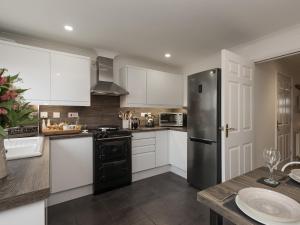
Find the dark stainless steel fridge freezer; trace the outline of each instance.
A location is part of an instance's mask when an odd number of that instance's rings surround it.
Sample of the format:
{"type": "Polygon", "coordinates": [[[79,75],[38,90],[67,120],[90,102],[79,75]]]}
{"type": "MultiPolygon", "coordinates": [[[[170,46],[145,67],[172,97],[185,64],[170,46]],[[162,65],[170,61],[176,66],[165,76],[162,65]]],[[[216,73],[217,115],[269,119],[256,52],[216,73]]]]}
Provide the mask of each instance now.
{"type": "Polygon", "coordinates": [[[213,69],[188,76],[188,115],[187,119],[188,135],[187,169],[187,180],[189,184],[201,190],[217,184],[221,182],[221,100],[221,69],[213,69]]]}

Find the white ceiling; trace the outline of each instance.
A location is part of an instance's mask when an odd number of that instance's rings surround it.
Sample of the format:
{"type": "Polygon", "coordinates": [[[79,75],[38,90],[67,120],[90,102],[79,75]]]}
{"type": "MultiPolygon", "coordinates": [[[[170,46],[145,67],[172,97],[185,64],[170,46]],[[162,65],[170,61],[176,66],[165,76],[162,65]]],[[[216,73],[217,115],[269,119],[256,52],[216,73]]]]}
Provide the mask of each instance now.
{"type": "Polygon", "coordinates": [[[0,29],[11,32],[19,33],[45,39],[59,41],[83,47],[104,49],[115,52],[147,58],[181,66],[191,63],[202,57],[215,52],[222,48],[228,48],[260,37],[283,28],[300,23],[300,0],[294,0],[169,0],[27,0],[23,1],[17,0],[0,0],[0,29]],[[69,24],[74,26],[74,32],[67,32],[63,30],[63,24],[69,24]],[[164,52],[169,52],[173,55],[171,59],[163,59],[164,52]]]}

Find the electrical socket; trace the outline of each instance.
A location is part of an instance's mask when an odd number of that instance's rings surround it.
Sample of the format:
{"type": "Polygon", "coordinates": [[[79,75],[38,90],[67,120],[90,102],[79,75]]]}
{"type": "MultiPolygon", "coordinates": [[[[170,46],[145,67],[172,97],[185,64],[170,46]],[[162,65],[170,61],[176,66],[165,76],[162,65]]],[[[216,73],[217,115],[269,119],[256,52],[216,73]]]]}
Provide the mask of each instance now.
{"type": "Polygon", "coordinates": [[[68,112],[68,118],[78,118],[79,117],[78,112],[68,112]]]}
{"type": "Polygon", "coordinates": [[[48,112],[40,112],[40,118],[48,118],[48,112]]]}
{"type": "Polygon", "coordinates": [[[60,118],[60,112],[53,112],[53,118],[60,118]]]}

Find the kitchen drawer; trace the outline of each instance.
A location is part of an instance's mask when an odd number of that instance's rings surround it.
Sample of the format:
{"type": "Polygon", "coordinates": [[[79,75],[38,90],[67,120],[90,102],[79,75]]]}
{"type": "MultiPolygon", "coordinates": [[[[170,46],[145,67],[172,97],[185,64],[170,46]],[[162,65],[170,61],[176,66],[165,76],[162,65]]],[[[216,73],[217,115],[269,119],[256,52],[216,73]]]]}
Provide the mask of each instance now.
{"type": "Polygon", "coordinates": [[[132,138],[133,140],[138,139],[150,138],[154,138],[156,137],[155,132],[136,132],[138,133],[133,133],[133,137],[132,138]]]}
{"type": "Polygon", "coordinates": [[[156,141],[155,138],[149,138],[145,139],[141,139],[133,140],[132,143],[132,147],[139,147],[151,145],[155,145],[156,141]]]}
{"type": "Polygon", "coordinates": [[[137,154],[132,156],[132,171],[133,173],[149,169],[155,168],[155,152],[146,152],[148,153],[137,154]]]}
{"type": "Polygon", "coordinates": [[[147,145],[149,146],[134,147],[132,149],[132,153],[133,155],[138,154],[149,152],[155,152],[155,145],[147,145]]]}

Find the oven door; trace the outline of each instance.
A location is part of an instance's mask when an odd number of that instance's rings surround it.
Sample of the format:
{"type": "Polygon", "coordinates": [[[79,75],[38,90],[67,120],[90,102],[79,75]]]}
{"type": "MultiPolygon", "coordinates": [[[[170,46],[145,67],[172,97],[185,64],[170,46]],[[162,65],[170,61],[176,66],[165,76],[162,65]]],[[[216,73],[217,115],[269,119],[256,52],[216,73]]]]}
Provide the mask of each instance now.
{"type": "Polygon", "coordinates": [[[131,138],[129,137],[116,137],[114,138],[110,138],[98,140],[96,140],[95,149],[95,160],[99,162],[102,164],[119,161],[123,160],[127,160],[129,155],[131,155],[131,138]]]}

